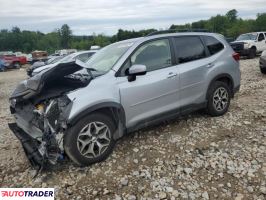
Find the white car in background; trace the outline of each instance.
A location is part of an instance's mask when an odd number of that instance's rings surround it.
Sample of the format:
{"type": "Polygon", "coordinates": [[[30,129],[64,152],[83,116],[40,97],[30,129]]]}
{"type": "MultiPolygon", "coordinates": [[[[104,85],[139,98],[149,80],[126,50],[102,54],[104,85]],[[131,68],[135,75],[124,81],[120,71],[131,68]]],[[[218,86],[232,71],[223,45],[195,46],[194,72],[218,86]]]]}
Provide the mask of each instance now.
{"type": "Polygon", "coordinates": [[[39,73],[44,70],[48,69],[55,66],[59,63],[71,62],[72,61],[79,60],[83,62],[86,62],[91,56],[97,52],[97,50],[90,50],[86,51],[82,51],[75,53],[73,53],[64,57],[60,60],[59,61],[52,64],[50,64],[36,68],[33,70],[31,74],[27,74],[30,76],[33,76],[39,73]]]}
{"type": "Polygon", "coordinates": [[[256,54],[260,53],[265,50],[266,50],[266,31],[262,32],[260,32],[246,33],[241,35],[233,42],[231,42],[231,45],[235,52],[239,53],[242,56],[248,56],[249,58],[253,58],[257,55],[256,54]]]}

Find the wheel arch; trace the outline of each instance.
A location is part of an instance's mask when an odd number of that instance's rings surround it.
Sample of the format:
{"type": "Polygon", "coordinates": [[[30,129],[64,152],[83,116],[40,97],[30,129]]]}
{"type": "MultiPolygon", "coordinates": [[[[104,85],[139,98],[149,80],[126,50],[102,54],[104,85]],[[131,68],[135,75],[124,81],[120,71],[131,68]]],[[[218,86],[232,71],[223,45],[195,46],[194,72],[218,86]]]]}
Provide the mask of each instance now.
{"type": "Polygon", "coordinates": [[[254,45],[253,44],[250,48],[250,49],[254,49],[257,50],[257,47],[254,45]]]}
{"type": "Polygon", "coordinates": [[[206,99],[208,98],[209,92],[211,86],[214,82],[219,81],[226,83],[229,87],[230,89],[231,97],[235,96],[234,95],[234,83],[233,79],[231,75],[226,73],[222,73],[224,74],[220,74],[213,78],[210,82],[208,86],[208,88],[206,94],[206,99]]]}
{"type": "Polygon", "coordinates": [[[97,104],[85,109],[75,116],[68,121],[68,126],[71,127],[75,125],[79,120],[86,116],[91,114],[95,112],[99,112],[107,115],[111,117],[115,125],[117,130],[114,135],[115,139],[117,139],[123,136],[125,130],[126,118],[124,109],[122,105],[118,103],[114,102],[105,102],[97,104]]]}

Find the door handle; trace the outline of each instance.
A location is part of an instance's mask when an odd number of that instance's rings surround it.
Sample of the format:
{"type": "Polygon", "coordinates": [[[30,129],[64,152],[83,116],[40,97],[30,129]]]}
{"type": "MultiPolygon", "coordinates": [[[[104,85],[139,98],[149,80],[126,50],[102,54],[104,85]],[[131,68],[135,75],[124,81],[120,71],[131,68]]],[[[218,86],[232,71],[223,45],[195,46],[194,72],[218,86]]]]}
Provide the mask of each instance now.
{"type": "Polygon", "coordinates": [[[178,75],[176,74],[178,73],[170,72],[167,77],[168,78],[172,78],[178,75]]]}
{"type": "Polygon", "coordinates": [[[209,65],[208,63],[206,67],[209,68],[213,67],[215,65],[213,63],[209,63],[209,65]]]}

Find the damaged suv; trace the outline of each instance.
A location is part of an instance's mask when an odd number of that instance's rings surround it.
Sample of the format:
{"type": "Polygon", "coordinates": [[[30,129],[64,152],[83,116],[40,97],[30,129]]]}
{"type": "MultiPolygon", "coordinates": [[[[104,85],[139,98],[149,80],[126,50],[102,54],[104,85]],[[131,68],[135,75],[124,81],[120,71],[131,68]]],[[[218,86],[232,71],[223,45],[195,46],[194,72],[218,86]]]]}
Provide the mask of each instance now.
{"type": "Polygon", "coordinates": [[[28,158],[33,165],[42,166],[56,163],[67,156],[75,163],[81,166],[85,166],[106,159],[113,149],[116,141],[125,134],[160,121],[170,119],[200,109],[204,109],[212,116],[220,116],[227,112],[231,99],[239,89],[240,85],[239,55],[232,50],[230,46],[221,35],[210,33],[163,33],[114,43],[102,49],[89,60],[86,64],[80,61],[60,63],[52,68],[47,69],[20,83],[10,97],[11,111],[15,118],[15,122],[8,125],[22,143],[28,158]]]}

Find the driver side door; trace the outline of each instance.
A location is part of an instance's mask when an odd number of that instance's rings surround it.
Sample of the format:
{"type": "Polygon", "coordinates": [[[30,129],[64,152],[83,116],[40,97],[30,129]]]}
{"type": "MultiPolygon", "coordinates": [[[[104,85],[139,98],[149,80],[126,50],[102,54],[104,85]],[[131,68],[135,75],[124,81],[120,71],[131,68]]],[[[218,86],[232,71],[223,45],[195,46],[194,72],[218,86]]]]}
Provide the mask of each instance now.
{"type": "Polygon", "coordinates": [[[179,75],[178,68],[173,63],[173,57],[170,45],[170,41],[167,39],[160,39],[151,41],[144,44],[137,48],[137,49],[128,59],[122,70],[124,71],[135,64],[141,64],[146,66],[147,70],[147,75],[137,76],[135,81],[129,82],[126,76],[118,77],[117,82],[120,92],[121,104],[123,105],[126,115],[126,124],[127,128],[136,126],[142,123],[142,125],[159,118],[164,114],[179,107],[178,101],[179,97],[179,75]]]}

